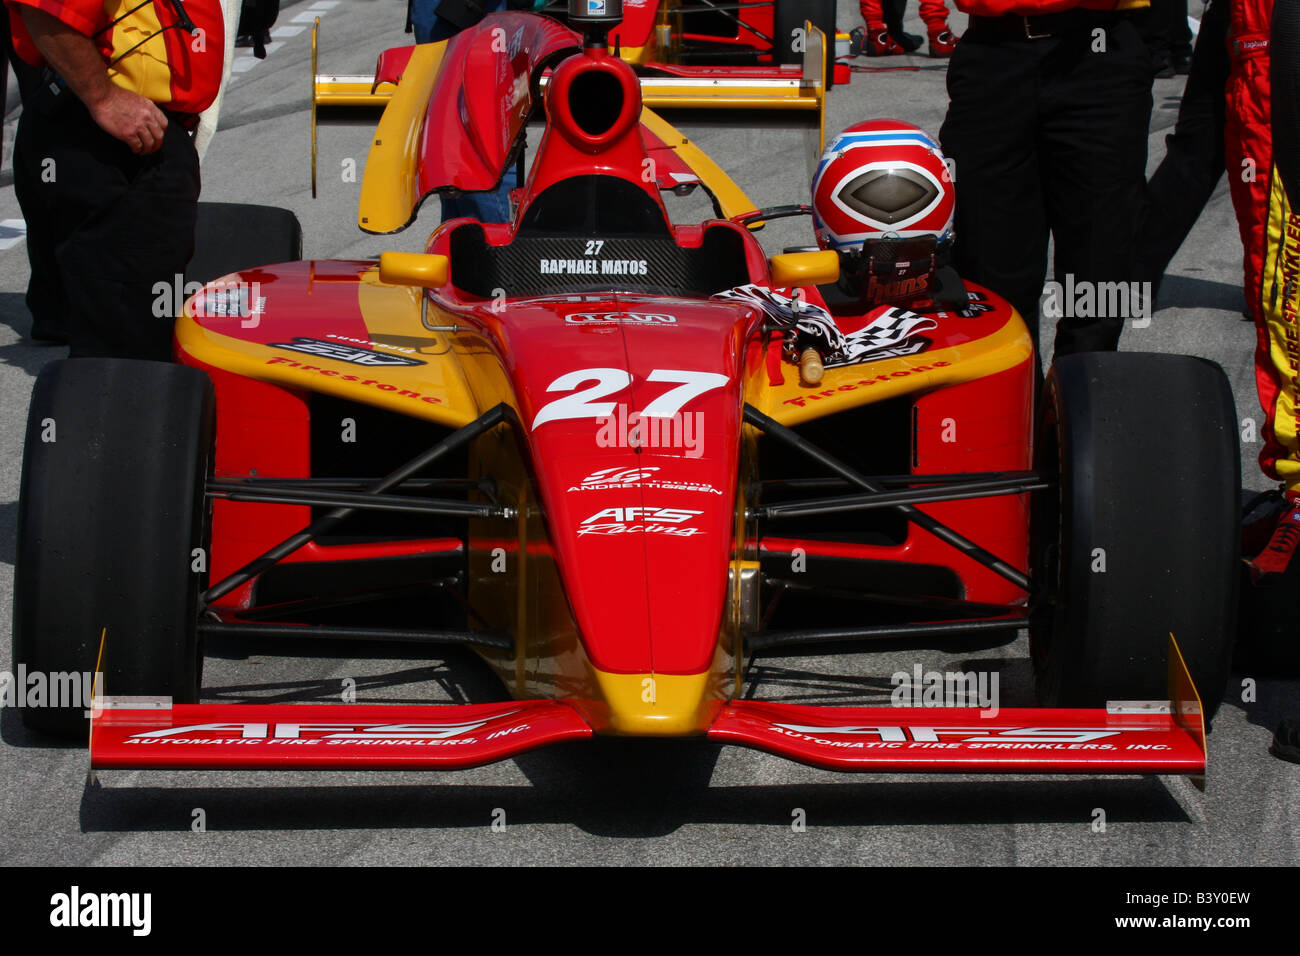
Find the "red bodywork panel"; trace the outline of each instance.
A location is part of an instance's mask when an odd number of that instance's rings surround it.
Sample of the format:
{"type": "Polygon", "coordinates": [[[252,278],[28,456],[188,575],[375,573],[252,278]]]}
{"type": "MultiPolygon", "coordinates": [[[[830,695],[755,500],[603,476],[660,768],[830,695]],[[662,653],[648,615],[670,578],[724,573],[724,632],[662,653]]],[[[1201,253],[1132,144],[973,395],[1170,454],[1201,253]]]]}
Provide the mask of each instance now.
{"type": "Polygon", "coordinates": [[[446,187],[470,192],[492,189],[499,182],[512,145],[531,107],[529,81],[534,71],[548,57],[562,49],[581,46],[577,34],[553,20],[522,13],[503,13],[460,33],[447,43],[440,80],[429,102],[423,129],[417,185],[420,197],[446,187]],[[507,49],[504,56],[500,51],[497,30],[505,30],[507,49]]]}
{"type": "Polygon", "coordinates": [[[745,305],[659,298],[638,302],[619,295],[601,304],[539,304],[513,311],[498,333],[528,437],[555,555],[592,663],[604,671],[624,673],[696,673],[708,667],[721,625],[728,565],[733,549],[734,498],[741,410],[740,348],[760,316],[745,305]],[[650,312],[667,321],[638,324],[565,321],[573,317],[622,312],[650,312]],[[663,401],[668,416],[636,418],[663,401]],[[574,388],[591,392],[582,406],[576,403],[574,388]],[[596,414],[609,414],[612,420],[600,425],[596,414]],[[631,472],[642,476],[633,482],[621,481],[631,472]]]}

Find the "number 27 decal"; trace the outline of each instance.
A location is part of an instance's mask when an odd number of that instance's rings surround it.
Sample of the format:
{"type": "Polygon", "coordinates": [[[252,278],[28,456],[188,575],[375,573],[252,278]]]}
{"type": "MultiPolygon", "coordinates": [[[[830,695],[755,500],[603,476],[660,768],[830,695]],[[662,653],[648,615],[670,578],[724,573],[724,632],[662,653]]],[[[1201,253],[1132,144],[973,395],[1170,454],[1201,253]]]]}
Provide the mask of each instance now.
{"type": "MultiPolygon", "coordinates": [[[[615,414],[616,402],[595,401],[630,387],[632,376],[624,369],[599,367],[578,370],[559,376],[547,388],[548,392],[572,392],[541,407],[534,420],[532,430],[547,422],[568,419],[601,419],[615,414]],[[576,391],[584,383],[595,383],[576,391]]],[[[707,392],[725,385],[729,380],[725,374],[671,369],[655,369],[645,378],[648,382],[679,383],[651,401],[639,414],[643,417],[671,418],[693,399],[707,392]]]]}

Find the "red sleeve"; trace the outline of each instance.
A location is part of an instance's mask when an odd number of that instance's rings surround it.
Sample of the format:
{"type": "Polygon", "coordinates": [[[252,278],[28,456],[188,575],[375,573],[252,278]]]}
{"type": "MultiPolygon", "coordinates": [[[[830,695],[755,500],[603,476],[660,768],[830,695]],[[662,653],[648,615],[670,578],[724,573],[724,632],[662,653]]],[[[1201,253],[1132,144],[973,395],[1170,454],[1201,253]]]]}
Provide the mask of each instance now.
{"type": "MultiPolygon", "coordinates": [[[[104,18],[103,0],[4,0],[13,8],[24,6],[35,8],[54,17],[78,32],[89,37],[102,25],[104,18]]],[[[14,9],[14,14],[18,15],[18,10],[14,9]]]]}

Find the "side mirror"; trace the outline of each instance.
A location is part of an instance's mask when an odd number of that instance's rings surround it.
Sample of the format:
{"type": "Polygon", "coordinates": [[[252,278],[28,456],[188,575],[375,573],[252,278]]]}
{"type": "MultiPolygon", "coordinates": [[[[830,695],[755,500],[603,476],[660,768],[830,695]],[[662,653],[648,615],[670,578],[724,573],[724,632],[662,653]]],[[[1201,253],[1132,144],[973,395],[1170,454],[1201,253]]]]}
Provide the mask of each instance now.
{"type": "Polygon", "coordinates": [[[416,286],[428,289],[437,289],[447,285],[449,278],[449,260],[447,256],[417,253],[395,252],[385,252],[380,255],[379,270],[380,280],[386,284],[416,286]]]}
{"type": "Polygon", "coordinates": [[[773,285],[778,288],[828,284],[838,280],[840,272],[839,254],[832,250],[790,253],[773,256],[769,261],[773,285]]]}

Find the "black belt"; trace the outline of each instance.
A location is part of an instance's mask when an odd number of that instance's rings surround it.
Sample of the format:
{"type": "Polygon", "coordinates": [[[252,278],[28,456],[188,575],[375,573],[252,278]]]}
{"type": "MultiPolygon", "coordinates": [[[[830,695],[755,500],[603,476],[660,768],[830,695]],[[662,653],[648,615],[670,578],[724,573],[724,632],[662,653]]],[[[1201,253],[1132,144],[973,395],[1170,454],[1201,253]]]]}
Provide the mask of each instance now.
{"type": "Polygon", "coordinates": [[[199,121],[199,114],[183,112],[160,107],[165,116],[170,120],[175,122],[187,131],[192,132],[197,128],[199,121]]]}
{"type": "Polygon", "coordinates": [[[971,15],[961,40],[973,42],[995,42],[1011,40],[1031,40],[1046,39],[1101,26],[1111,26],[1126,15],[1122,12],[1077,8],[1055,13],[1032,15],[1009,14],[997,17],[971,15]]]}

